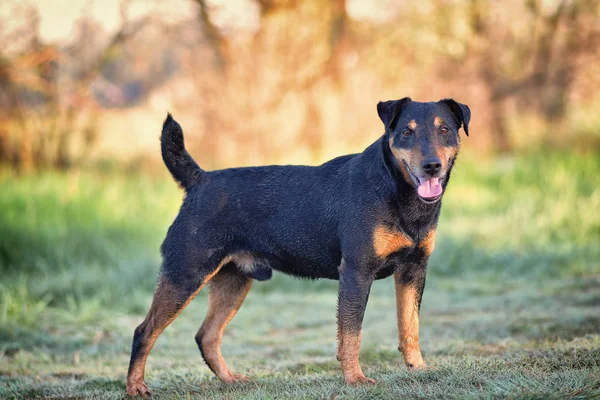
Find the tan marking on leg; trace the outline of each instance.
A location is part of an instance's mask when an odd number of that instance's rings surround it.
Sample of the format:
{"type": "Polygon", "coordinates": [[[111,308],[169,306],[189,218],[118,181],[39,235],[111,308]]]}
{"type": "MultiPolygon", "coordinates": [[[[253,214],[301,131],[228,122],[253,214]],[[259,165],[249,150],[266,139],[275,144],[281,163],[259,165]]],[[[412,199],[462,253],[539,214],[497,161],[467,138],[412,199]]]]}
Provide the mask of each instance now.
{"type": "Polygon", "coordinates": [[[215,276],[209,285],[209,303],[207,315],[201,327],[198,332],[197,337],[201,342],[203,357],[217,376],[225,383],[230,383],[248,381],[247,377],[231,373],[221,353],[221,344],[224,331],[226,327],[236,314],[250,290],[252,283],[251,278],[243,278],[234,275],[224,274],[215,276]],[[238,279],[245,279],[245,281],[235,281],[238,279]]]}
{"type": "Polygon", "coordinates": [[[375,228],[373,235],[373,245],[376,255],[380,258],[386,258],[391,254],[403,248],[412,246],[414,241],[404,233],[399,231],[392,230],[380,225],[375,228]]]}
{"type": "Polygon", "coordinates": [[[364,375],[359,362],[359,355],[362,336],[362,330],[358,333],[350,333],[342,332],[340,346],[338,350],[345,382],[349,384],[368,383],[376,383],[375,379],[368,378],[364,375]]]}
{"type": "Polygon", "coordinates": [[[432,230],[428,232],[424,239],[419,243],[419,247],[422,248],[426,256],[429,257],[432,253],[434,249],[435,245],[435,239],[436,231],[437,230],[433,229],[432,230]]]}
{"type": "Polygon", "coordinates": [[[342,330],[339,324],[338,323],[337,334],[337,346],[336,357],[337,361],[341,362],[342,358],[342,354],[343,340],[342,330]]]}
{"type": "MultiPolygon", "coordinates": [[[[339,299],[338,297],[337,320],[337,346],[336,357],[337,361],[341,362],[342,352],[343,341],[342,326],[341,308],[339,304],[339,299]]],[[[345,258],[342,258],[340,265],[338,269],[340,276],[342,276],[346,266],[345,258]]]]}
{"type": "Polygon", "coordinates": [[[412,121],[409,121],[408,125],[410,129],[414,131],[417,127],[417,124],[415,120],[410,120],[412,121]]]}
{"type": "Polygon", "coordinates": [[[443,122],[441,118],[436,116],[434,119],[434,124],[436,127],[440,127],[441,126],[443,122]]]}
{"type": "Polygon", "coordinates": [[[167,280],[162,277],[159,280],[154,296],[152,304],[147,316],[140,326],[145,325],[145,329],[150,329],[151,333],[146,342],[139,355],[129,370],[127,380],[127,393],[130,395],[149,395],[151,392],[144,383],[145,367],[148,356],[158,337],[164,330],[185,308],[196,296],[205,285],[221,268],[223,264],[222,262],[214,271],[205,278],[197,290],[189,296],[187,300],[181,305],[176,304],[178,290],[167,280]]]}
{"type": "Polygon", "coordinates": [[[396,299],[399,339],[399,349],[403,354],[407,366],[416,368],[420,368],[425,366],[421,353],[419,343],[419,324],[418,295],[417,290],[414,286],[399,283],[399,273],[396,272],[394,276],[395,280],[396,299]]]}

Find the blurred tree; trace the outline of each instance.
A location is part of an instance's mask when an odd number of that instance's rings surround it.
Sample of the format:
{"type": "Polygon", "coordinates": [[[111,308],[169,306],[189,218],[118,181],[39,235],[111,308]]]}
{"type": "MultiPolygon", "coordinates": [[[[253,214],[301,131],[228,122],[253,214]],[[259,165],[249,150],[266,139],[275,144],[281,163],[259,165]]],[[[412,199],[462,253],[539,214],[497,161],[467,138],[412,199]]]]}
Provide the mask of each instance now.
{"type": "MultiPolygon", "coordinates": [[[[28,170],[47,167],[67,168],[84,159],[97,137],[96,129],[98,108],[91,91],[92,82],[98,77],[102,68],[113,52],[122,46],[149,22],[145,17],[132,22],[127,19],[125,6],[121,10],[122,23],[119,29],[102,44],[98,42],[97,30],[92,34],[93,25],[84,19],[79,22],[79,33],[70,47],[61,49],[56,46],[43,44],[39,38],[39,16],[36,8],[27,8],[25,22],[29,40],[16,55],[0,54],[0,86],[3,94],[0,98],[2,105],[0,113],[0,162],[9,162],[19,169],[28,170]]],[[[6,35],[0,39],[0,48],[5,50],[13,35],[6,35]]]]}
{"type": "Polygon", "coordinates": [[[495,138],[498,151],[511,151],[511,142],[508,132],[507,122],[506,99],[515,98],[521,112],[533,112],[539,114],[550,132],[555,131],[557,126],[562,127],[566,113],[567,98],[574,77],[580,65],[578,61],[582,52],[598,50],[599,27],[590,22],[589,16],[597,11],[598,5],[585,0],[560,0],[552,10],[543,12],[540,0],[525,0],[521,4],[525,11],[522,15],[521,23],[525,25],[520,31],[510,24],[499,24],[494,14],[495,10],[487,0],[470,0],[470,17],[473,39],[468,42],[469,56],[475,56],[479,61],[479,75],[488,88],[492,120],[490,134],[495,138]]]}
{"type": "Polygon", "coordinates": [[[206,42],[212,50],[212,63],[215,73],[200,83],[200,90],[207,101],[203,105],[204,122],[207,134],[203,140],[203,147],[209,157],[218,156],[219,136],[225,132],[245,132],[235,137],[239,145],[252,147],[259,152],[270,151],[262,148],[260,136],[267,128],[259,122],[266,120],[265,116],[277,112],[287,95],[295,93],[301,102],[298,106],[303,118],[299,126],[303,127],[299,145],[306,144],[313,153],[319,154],[322,138],[321,110],[318,104],[320,93],[316,88],[318,84],[328,80],[340,89],[343,79],[342,69],[344,56],[351,44],[345,0],[326,2],[311,0],[256,0],[260,16],[260,24],[256,32],[247,38],[235,41],[231,36],[225,36],[213,21],[210,5],[204,0],[195,0],[199,7],[198,19],[206,42]],[[232,118],[232,110],[238,112],[243,111],[243,119],[232,118]]]}
{"type": "Polygon", "coordinates": [[[235,4],[205,0],[180,0],[194,11],[174,24],[168,16],[158,15],[129,19],[128,10],[132,0],[121,0],[120,26],[109,35],[92,18],[80,18],[68,46],[42,42],[37,32],[40,17],[30,9],[23,19],[23,29],[16,33],[22,46],[19,52],[4,50],[12,35],[0,33],[0,160],[10,160],[22,169],[49,166],[65,168],[83,159],[97,138],[98,116],[112,108],[139,107],[153,113],[170,106],[197,122],[203,143],[196,150],[207,168],[221,166],[235,158],[237,163],[280,162],[292,154],[294,162],[314,162],[364,144],[380,126],[374,114],[375,102],[408,94],[419,100],[454,96],[471,105],[474,112],[473,128],[478,133],[469,142],[509,152],[516,143],[511,131],[514,118],[540,119],[546,137],[567,130],[564,123],[573,103],[596,97],[595,84],[600,84],[597,66],[600,61],[600,3],[582,0],[508,0],[501,2],[478,0],[399,2],[384,0],[245,0],[235,4]],[[244,16],[232,24],[223,19],[223,11],[234,10],[244,16]],[[240,20],[252,20],[244,27],[234,26],[240,20]]]}

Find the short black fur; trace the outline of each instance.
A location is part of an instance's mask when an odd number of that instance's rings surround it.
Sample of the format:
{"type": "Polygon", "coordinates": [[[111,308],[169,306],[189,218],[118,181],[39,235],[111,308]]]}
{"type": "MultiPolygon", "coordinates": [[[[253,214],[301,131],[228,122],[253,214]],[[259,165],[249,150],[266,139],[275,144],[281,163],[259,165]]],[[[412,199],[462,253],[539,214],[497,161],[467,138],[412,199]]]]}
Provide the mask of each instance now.
{"type": "MultiPolygon", "coordinates": [[[[441,198],[423,198],[416,187],[438,178],[445,192],[459,147],[458,129],[462,126],[467,134],[470,120],[470,108],[451,99],[430,103],[415,103],[409,98],[378,103],[377,110],[386,132],[361,153],[338,157],[319,166],[267,166],[203,171],[185,149],[181,126],[168,114],[162,129],[161,146],[164,162],[176,181],[186,190],[186,196],[161,248],[163,259],[161,279],[186,296],[196,291],[220,265],[238,269],[239,273],[257,280],[271,279],[272,269],[303,278],[316,279],[323,278],[340,280],[339,309],[340,331],[359,333],[372,281],[398,273],[399,284],[415,285],[420,306],[428,259],[432,248],[427,239],[436,229],[441,208],[441,198]],[[425,158],[439,160],[444,170],[436,175],[428,175],[420,166],[425,158]]],[[[134,346],[134,354],[142,346],[134,346]]]]}

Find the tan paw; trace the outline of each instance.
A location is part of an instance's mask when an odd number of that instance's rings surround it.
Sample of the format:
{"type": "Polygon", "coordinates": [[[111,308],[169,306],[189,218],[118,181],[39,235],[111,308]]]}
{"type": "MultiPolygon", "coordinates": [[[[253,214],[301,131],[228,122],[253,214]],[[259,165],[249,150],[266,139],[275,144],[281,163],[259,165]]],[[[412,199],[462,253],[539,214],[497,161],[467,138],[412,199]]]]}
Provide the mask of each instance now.
{"type": "Polygon", "coordinates": [[[411,369],[419,370],[426,369],[426,365],[420,353],[412,353],[414,354],[410,354],[405,357],[405,363],[408,368],[411,369]]]}
{"type": "Polygon", "coordinates": [[[410,370],[421,371],[428,370],[429,368],[427,364],[423,363],[421,364],[416,365],[412,364],[407,364],[407,366],[410,370]]]}
{"type": "Polygon", "coordinates": [[[148,387],[142,380],[141,382],[133,383],[128,383],[127,386],[127,394],[130,396],[141,396],[147,398],[151,396],[152,392],[148,387]]]}
{"type": "Polygon", "coordinates": [[[369,384],[376,384],[376,380],[367,377],[363,375],[359,375],[357,376],[349,377],[345,377],[345,382],[350,385],[369,384]]]}
{"type": "Polygon", "coordinates": [[[227,384],[242,383],[250,382],[250,378],[244,375],[240,374],[230,374],[222,378],[220,378],[223,382],[227,384]]]}

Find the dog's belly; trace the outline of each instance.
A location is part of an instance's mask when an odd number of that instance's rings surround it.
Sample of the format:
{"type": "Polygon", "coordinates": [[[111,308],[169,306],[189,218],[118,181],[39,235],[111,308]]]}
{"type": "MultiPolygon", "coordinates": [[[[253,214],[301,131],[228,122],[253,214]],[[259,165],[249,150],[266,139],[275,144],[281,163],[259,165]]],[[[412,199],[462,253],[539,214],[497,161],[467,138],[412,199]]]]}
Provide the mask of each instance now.
{"type": "Polygon", "coordinates": [[[269,280],[272,276],[272,269],[296,277],[311,279],[330,279],[339,280],[339,275],[338,268],[339,262],[332,258],[322,257],[312,257],[308,258],[264,253],[260,253],[240,252],[230,257],[230,261],[233,262],[241,273],[251,278],[261,281],[269,280]]]}
{"type": "Polygon", "coordinates": [[[329,262],[324,260],[320,263],[316,263],[311,260],[293,259],[289,259],[286,261],[273,264],[273,269],[275,269],[286,274],[301,278],[316,279],[328,279],[339,280],[339,273],[338,269],[339,263],[329,262]]]}
{"type": "Polygon", "coordinates": [[[396,267],[392,264],[388,264],[390,265],[386,265],[376,273],[375,278],[377,280],[384,279],[390,276],[394,273],[396,267]]]}
{"type": "Polygon", "coordinates": [[[248,227],[247,234],[236,242],[259,259],[262,263],[257,263],[256,274],[265,275],[264,267],[297,277],[311,279],[339,279],[339,273],[338,269],[342,258],[341,251],[337,237],[327,224],[309,223],[305,220],[287,224],[285,228],[274,229],[270,226],[262,226],[248,227]]]}

